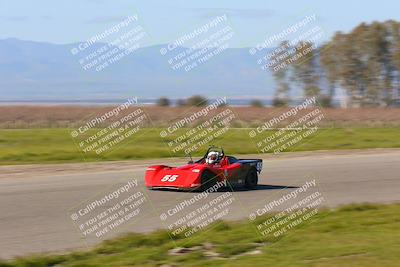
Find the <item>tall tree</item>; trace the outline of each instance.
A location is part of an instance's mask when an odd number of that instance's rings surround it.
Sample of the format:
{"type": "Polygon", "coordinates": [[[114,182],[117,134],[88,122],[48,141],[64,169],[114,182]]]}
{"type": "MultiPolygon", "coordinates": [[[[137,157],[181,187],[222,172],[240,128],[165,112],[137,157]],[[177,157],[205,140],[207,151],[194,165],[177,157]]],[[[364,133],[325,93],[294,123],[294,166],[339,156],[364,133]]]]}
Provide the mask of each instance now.
{"type": "Polygon", "coordinates": [[[362,23],[346,34],[337,32],[332,39],[317,50],[310,41],[301,41],[294,45],[296,47],[289,47],[286,42],[281,44],[281,47],[286,45],[288,51],[281,49],[281,53],[275,55],[280,61],[278,66],[285,66],[285,68],[277,68],[273,74],[277,83],[276,97],[284,95],[288,92],[293,80],[301,86],[306,97],[317,96],[321,101],[321,96],[326,98],[328,102],[334,97],[336,87],[344,89],[353,106],[390,105],[399,100],[400,94],[400,22],[391,20],[384,22],[362,23]],[[322,92],[320,85],[325,83],[320,83],[320,77],[325,78],[328,88],[322,92]],[[288,75],[294,78],[292,80],[288,79],[288,75]],[[281,64],[283,59],[285,64],[281,64]]]}
{"type": "Polygon", "coordinates": [[[300,41],[296,46],[296,60],[293,65],[293,71],[295,76],[295,80],[302,86],[305,97],[310,97],[315,96],[319,98],[320,94],[319,79],[318,67],[317,62],[315,56],[315,48],[313,43],[306,41],[300,41]]]}
{"type": "MultiPolygon", "coordinates": [[[[336,87],[339,80],[339,56],[337,52],[338,50],[337,45],[339,41],[331,41],[333,42],[322,45],[319,51],[320,62],[324,76],[327,81],[328,85],[328,89],[324,100],[326,106],[332,106],[332,102],[335,92],[336,87]]],[[[338,38],[340,35],[336,35],[332,38],[338,38]]]]}
{"type": "Polygon", "coordinates": [[[387,24],[389,29],[390,35],[392,41],[391,42],[389,52],[390,50],[390,57],[391,65],[393,69],[393,97],[395,98],[399,98],[400,96],[400,22],[396,22],[396,21],[391,20],[387,22],[387,24]]]}
{"type": "Polygon", "coordinates": [[[286,61],[290,54],[290,45],[288,41],[284,41],[280,43],[278,48],[274,50],[272,57],[271,55],[271,60],[272,64],[270,64],[270,68],[277,85],[277,90],[276,88],[273,104],[275,106],[287,106],[290,100],[289,93],[290,93],[289,78],[289,74],[288,76],[289,70],[286,61]]]}
{"type": "Polygon", "coordinates": [[[321,64],[328,75],[327,77],[330,83],[339,83],[346,91],[350,97],[353,104],[364,105],[378,105],[388,101],[388,99],[392,99],[393,69],[390,58],[390,44],[388,38],[388,32],[383,23],[374,23],[370,25],[362,23],[347,34],[337,33],[327,45],[329,47],[329,52],[321,53],[321,64]]]}

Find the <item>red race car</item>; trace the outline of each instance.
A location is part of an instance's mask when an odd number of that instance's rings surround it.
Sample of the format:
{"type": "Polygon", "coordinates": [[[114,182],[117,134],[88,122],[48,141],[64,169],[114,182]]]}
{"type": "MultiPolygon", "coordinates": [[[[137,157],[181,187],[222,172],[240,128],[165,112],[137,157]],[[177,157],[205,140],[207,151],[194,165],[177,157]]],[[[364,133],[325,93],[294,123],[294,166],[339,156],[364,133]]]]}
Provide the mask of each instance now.
{"type": "Polygon", "coordinates": [[[145,185],[150,189],[169,189],[192,190],[199,190],[203,191],[219,182],[228,182],[230,186],[242,185],[249,189],[256,188],[258,181],[258,175],[262,169],[262,159],[238,159],[232,156],[226,156],[223,149],[219,147],[211,146],[202,158],[194,162],[191,160],[186,165],[179,167],[173,167],[162,165],[149,166],[146,171],[145,176],[145,185]]]}

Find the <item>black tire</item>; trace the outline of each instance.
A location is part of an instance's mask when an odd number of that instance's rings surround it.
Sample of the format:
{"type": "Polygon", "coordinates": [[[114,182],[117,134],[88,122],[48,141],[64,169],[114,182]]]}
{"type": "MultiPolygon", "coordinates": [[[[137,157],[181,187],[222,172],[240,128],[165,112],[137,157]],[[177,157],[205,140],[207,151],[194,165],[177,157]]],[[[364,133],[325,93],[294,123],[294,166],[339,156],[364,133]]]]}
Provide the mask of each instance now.
{"type": "Polygon", "coordinates": [[[245,188],[250,189],[255,189],[257,187],[258,181],[258,174],[256,169],[251,169],[248,173],[245,180],[245,188]]]}
{"type": "Polygon", "coordinates": [[[206,170],[202,172],[201,179],[201,185],[199,189],[200,191],[204,191],[216,184],[217,180],[217,176],[213,173],[210,171],[206,170]]]}

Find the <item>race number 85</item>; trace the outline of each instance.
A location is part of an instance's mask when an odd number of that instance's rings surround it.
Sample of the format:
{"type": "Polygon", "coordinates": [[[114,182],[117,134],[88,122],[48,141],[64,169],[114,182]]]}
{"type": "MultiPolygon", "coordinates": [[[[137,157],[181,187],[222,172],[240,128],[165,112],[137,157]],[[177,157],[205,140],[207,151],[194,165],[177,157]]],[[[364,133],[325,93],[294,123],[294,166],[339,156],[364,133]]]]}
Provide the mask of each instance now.
{"type": "Polygon", "coordinates": [[[178,177],[178,175],[165,175],[161,180],[161,182],[174,182],[178,177]]]}

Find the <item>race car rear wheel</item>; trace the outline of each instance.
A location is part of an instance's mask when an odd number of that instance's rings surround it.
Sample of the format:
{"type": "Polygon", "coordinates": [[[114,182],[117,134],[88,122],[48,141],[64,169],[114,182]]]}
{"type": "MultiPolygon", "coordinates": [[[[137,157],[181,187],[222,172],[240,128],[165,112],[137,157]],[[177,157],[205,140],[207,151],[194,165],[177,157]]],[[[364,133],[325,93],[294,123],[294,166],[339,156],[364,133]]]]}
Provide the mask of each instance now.
{"type": "Polygon", "coordinates": [[[251,169],[248,173],[245,180],[245,187],[248,189],[255,189],[257,187],[258,181],[258,174],[256,170],[257,169],[251,169]]]}
{"type": "Polygon", "coordinates": [[[217,176],[213,173],[210,171],[206,170],[204,171],[203,172],[201,178],[201,184],[200,191],[204,191],[213,186],[217,181],[217,176]]]}

